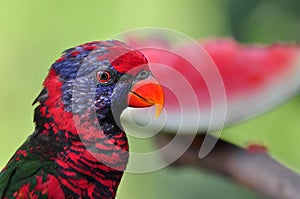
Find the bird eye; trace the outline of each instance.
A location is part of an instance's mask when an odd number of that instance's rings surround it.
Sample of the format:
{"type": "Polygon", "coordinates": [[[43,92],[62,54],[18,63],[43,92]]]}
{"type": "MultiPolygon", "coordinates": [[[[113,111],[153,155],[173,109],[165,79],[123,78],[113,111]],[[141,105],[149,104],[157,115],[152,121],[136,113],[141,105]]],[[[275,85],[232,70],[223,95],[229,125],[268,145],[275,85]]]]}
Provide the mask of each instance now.
{"type": "Polygon", "coordinates": [[[148,71],[142,70],[144,71],[142,71],[138,74],[136,78],[139,79],[146,79],[150,74],[150,72],[148,71]]]}
{"type": "Polygon", "coordinates": [[[101,83],[105,83],[109,81],[111,78],[111,74],[107,71],[101,70],[97,72],[96,75],[97,80],[101,83]]]}

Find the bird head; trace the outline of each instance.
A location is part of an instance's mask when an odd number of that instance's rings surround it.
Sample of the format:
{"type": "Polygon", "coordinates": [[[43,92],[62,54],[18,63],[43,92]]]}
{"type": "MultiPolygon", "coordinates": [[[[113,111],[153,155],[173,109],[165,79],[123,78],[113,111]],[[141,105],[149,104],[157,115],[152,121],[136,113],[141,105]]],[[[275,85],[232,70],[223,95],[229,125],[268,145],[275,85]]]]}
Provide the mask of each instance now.
{"type": "Polygon", "coordinates": [[[44,82],[44,88],[34,102],[40,102],[35,111],[35,118],[36,128],[34,134],[30,137],[31,153],[37,154],[46,159],[55,160],[56,170],[61,178],[60,182],[69,190],[76,190],[79,196],[86,187],[86,182],[81,188],[81,182],[89,181],[89,190],[84,192],[100,198],[114,198],[119,183],[127,164],[129,155],[127,137],[119,122],[122,111],[128,106],[137,108],[157,105],[157,115],[161,112],[164,101],[163,88],[156,82],[149,69],[147,60],[142,53],[118,41],[97,41],[84,44],[65,50],[60,58],[53,63],[44,82]],[[82,176],[86,176],[83,180],[79,181],[82,176]]]}
{"type": "Polygon", "coordinates": [[[149,69],[147,60],[143,54],[136,50],[119,41],[112,40],[110,41],[99,41],[87,43],[64,51],[62,56],[53,64],[44,83],[44,90],[36,100],[44,104],[47,108],[47,113],[51,112],[51,116],[59,123],[63,123],[65,129],[68,125],[66,113],[82,116],[87,113],[90,115],[94,112],[100,124],[111,119],[113,115],[114,120],[118,120],[121,113],[127,106],[134,107],[147,107],[155,105],[157,108],[156,115],[160,115],[164,102],[163,92],[162,88],[153,77],[149,69]]]}

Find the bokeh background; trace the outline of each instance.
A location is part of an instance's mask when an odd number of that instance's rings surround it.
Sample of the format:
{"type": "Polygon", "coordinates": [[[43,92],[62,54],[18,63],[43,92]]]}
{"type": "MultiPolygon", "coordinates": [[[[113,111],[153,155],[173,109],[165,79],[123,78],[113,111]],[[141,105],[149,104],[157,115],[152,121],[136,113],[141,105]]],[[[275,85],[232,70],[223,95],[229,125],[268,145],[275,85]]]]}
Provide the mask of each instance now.
{"type": "MultiPolygon", "coordinates": [[[[51,64],[60,54],[64,49],[89,41],[107,39],[125,30],[134,28],[153,27],[169,28],[186,34],[193,38],[234,37],[244,43],[269,43],[275,41],[300,41],[300,0],[212,0],[153,0],[149,1],[131,0],[118,0],[102,1],[98,0],[76,1],[65,0],[61,1],[45,1],[31,0],[25,1],[13,0],[11,1],[0,1],[0,117],[0,167],[4,166],[13,153],[33,130],[33,108],[31,104],[41,89],[43,81],[51,64]]],[[[261,198],[248,189],[235,184],[223,177],[217,176],[210,173],[189,168],[176,169],[172,168],[166,168],[162,170],[146,174],[126,174],[122,181],[118,194],[118,199],[129,198],[159,199],[174,198],[226,198],[230,199],[235,198],[256,199],[261,198]]],[[[238,129],[247,132],[255,131],[255,128],[270,129],[273,114],[269,118],[250,125],[245,124],[238,129]]],[[[274,114],[285,113],[283,123],[288,120],[294,108],[288,108],[274,114]]],[[[133,140],[134,148],[151,147],[151,143],[137,143],[133,140]]],[[[296,99],[299,106],[299,99],[296,99]]]]}

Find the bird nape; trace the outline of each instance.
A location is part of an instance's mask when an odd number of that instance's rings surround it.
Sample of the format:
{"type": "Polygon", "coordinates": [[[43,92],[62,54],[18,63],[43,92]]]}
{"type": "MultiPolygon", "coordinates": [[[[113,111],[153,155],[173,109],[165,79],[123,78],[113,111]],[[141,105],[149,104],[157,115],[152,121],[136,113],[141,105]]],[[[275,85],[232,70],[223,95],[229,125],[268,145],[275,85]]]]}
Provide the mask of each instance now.
{"type": "Polygon", "coordinates": [[[126,135],[119,123],[120,114],[127,106],[134,107],[147,107],[157,105],[157,115],[161,111],[164,101],[162,88],[154,79],[149,69],[147,60],[143,54],[119,41],[112,40],[110,41],[99,41],[87,43],[64,51],[62,56],[53,63],[43,84],[43,89],[33,104],[38,104],[34,113],[35,130],[13,156],[0,174],[0,198],[16,198],[20,199],[35,198],[49,198],[53,199],[74,198],[92,198],[111,199],[115,197],[117,189],[128,160],[128,144],[126,135]]]}

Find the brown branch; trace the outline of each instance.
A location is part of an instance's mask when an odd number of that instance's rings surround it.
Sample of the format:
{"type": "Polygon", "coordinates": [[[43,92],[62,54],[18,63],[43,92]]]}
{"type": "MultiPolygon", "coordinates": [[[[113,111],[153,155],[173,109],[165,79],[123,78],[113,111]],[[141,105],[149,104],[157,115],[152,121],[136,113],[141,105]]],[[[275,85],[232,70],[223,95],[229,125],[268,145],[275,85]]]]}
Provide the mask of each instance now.
{"type": "MultiPolygon", "coordinates": [[[[251,153],[244,150],[233,145],[223,141],[219,141],[209,155],[202,159],[197,158],[203,138],[202,136],[197,136],[193,143],[183,156],[174,163],[175,166],[192,166],[200,168],[204,168],[217,173],[222,174],[243,185],[252,189],[258,193],[268,198],[275,199],[300,199],[300,175],[280,164],[264,153],[251,153]]],[[[172,140],[172,136],[164,134],[158,136],[157,142],[160,147],[164,146],[172,140]]],[[[168,158],[168,154],[170,154],[177,149],[171,148],[162,155],[166,158],[168,158]]],[[[181,137],[184,141],[184,136],[181,137]]],[[[177,145],[176,147],[181,147],[177,145]]]]}

